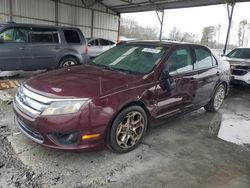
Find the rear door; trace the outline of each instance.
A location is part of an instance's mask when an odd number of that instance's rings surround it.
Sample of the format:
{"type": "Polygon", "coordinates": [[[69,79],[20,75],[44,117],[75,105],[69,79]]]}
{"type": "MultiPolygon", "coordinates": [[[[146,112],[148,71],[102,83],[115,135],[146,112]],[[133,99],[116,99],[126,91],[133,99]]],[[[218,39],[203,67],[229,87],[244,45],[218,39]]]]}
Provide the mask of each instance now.
{"type": "Polygon", "coordinates": [[[194,77],[197,81],[197,89],[194,101],[194,105],[197,107],[201,107],[207,104],[210,100],[213,94],[214,90],[215,87],[219,80],[222,73],[220,69],[218,69],[218,65],[217,61],[213,56],[210,51],[210,50],[205,47],[199,46],[193,48],[193,52],[195,56],[194,70],[198,73],[194,77]]]}
{"type": "Polygon", "coordinates": [[[25,68],[22,63],[22,60],[25,58],[28,62],[30,59],[29,49],[30,50],[28,42],[28,33],[27,28],[9,27],[0,32],[0,37],[4,39],[4,43],[0,43],[0,70],[25,70],[25,68]]]}
{"type": "Polygon", "coordinates": [[[196,81],[194,77],[196,73],[193,70],[193,62],[194,60],[191,51],[190,47],[180,47],[175,49],[170,56],[166,62],[165,65],[176,83],[176,88],[171,91],[163,90],[160,84],[160,82],[156,88],[156,92],[158,97],[158,104],[157,117],[167,117],[184,111],[189,109],[193,107],[193,101],[195,96],[196,88],[196,81]]]}
{"type": "Polygon", "coordinates": [[[33,61],[26,65],[30,70],[43,69],[49,69],[54,67],[57,62],[57,54],[60,50],[60,40],[58,31],[56,29],[33,27],[31,31],[30,32],[30,39],[32,43],[32,49],[33,61]]]}
{"type": "Polygon", "coordinates": [[[95,57],[102,53],[102,49],[100,45],[99,39],[92,39],[92,40],[88,42],[89,48],[88,47],[89,56],[91,57],[95,57]]]}

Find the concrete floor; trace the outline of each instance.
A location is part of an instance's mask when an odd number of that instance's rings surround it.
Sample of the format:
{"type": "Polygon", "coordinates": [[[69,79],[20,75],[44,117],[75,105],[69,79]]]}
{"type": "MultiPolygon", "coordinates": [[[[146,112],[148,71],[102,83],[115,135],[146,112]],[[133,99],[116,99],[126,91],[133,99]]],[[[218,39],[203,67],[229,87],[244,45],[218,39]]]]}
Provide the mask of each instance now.
{"type": "Polygon", "coordinates": [[[0,106],[0,123],[9,126],[12,132],[8,139],[12,146],[17,156],[27,167],[32,169],[36,175],[41,177],[41,186],[44,187],[151,187],[182,188],[212,188],[216,187],[225,188],[250,188],[250,148],[247,142],[250,135],[250,89],[239,87],[236,88],[232,87],[222,109],[217,113],[208,113],[203,109],[194,112],[174,119],[162,121],[159,126],[152,129],[145,137],[142,144],[134,151],[124,154],[117,154],[106,149],[102,151],[92,152],[71,153],[48,149],[38,145],[28,139],[17,130],[13,122],[13,113],[11,109],[11,105],[0,106]],[[226,133],[223,133],[222,127],[234,127],[234,133],[239,124],[243,124],[244,131],[240,131],[235,135],[228,135],[225,128],[226,133]],[[236,142],[242,145],[238,145],[229,142],[236,142]],[[220,138],[217,137],[219,131],[220,138]],[[246,133],[242,135],[241,132],[246,133]]]}

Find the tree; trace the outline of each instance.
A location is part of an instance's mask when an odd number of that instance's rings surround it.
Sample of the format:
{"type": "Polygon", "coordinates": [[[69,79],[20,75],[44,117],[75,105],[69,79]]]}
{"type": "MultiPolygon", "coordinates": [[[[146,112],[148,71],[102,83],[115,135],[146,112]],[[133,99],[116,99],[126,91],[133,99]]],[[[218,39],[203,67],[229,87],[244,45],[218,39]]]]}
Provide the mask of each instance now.
{"type": "Polygon", "coordinates": [[[169,34],[168,39],[173,41],[188,42],[192,42],[192,43],[196,42],[197,35],[193,34],[194,33],[185,32],[181,32],[181,30],[176,27],[173,27],[169,34]]]}
{"type": "Polygon", "coordinates": [[[217,36],[217,48],[219,48],[220,44],[220,34],[222,26],[223,25],[219,24],[216,26],[217,36]]]}
{"type": "Polygon", "coordinates": [[[216,34],[216,28],[213,26],[206,26],[208,27],[204,27],[202,33],[201,44],[214,48],[212,47],[215,47],[215,42],[214,37],[216,34]]]}
{"type": "Polygon", "coordinates": [[[243,19],[245,20],[241,20],[238,27],[239,27],[238,30],[238,44],[239,46],[243,46],[244,45],[246,41],[245,40],[245,36],[248,24],[247,20],[243,19]]]}
{"type": "Polygon", "coordinates": [[[136,21],[131,18],[121,18],[120,35],[123,36],[130,38],[134,38],[139,39],[148,40],[152,39],[150,40],[158,39],[159,37],[159,30],[156,26],[152,27],[152,26],[143,27],[139,25],[137,21],[136,21]]]}

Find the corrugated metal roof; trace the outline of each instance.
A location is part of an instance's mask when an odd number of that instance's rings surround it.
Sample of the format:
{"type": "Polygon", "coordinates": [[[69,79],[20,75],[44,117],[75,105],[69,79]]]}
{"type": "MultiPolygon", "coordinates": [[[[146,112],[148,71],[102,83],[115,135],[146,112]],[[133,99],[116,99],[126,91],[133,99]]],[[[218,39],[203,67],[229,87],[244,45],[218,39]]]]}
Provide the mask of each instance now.
{"type": "Polygon", "coordinates": [[[230,3],[245,2],[249,2],[249,0],[97,0],[108,7],[112,10],[118,13],[125,13],[134,12],[149,11],[163,9],[167,9],[184,8],[191,7],[204,6],[221,4],[230,3]]]}

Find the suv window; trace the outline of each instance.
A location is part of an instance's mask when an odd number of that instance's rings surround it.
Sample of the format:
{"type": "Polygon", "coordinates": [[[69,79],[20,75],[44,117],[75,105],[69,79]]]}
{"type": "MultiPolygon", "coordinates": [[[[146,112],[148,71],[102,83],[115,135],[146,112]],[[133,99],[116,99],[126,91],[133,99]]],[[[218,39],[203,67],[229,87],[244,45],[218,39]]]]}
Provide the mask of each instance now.
{"type": "Polygon", "coordinates": [[[192,60],[190,50],[187,48],[180,48],[173,52],[171,56],[169,58],[166,63],[167,63],[168,69],[170,74],[176,74],[188,71],[193,70],[192,60]]]}
{"type": "Polygon", "coordinates": [[[235,49],[228,54],[227,56],[230,58],[239,58],[246,59],[250,59],[250,48],[238,48],[236,49],[235,49]]]}
{"type": "Polygon", "coordinates": [[[64,35],[67,43],[73,43],[77,44],[81,43],[79,35],[77,31],[73,30],[64,30],[64,35]]]}
{"type": "Polygon", "coordinates": [[[40,28],[33,28],[31,32],[30,33],[30,38],[31,42],[36,43],[59,43],[59,39],[57,30],[48,29],[40,28]]]}
{"type": "Polygon", "coordinates": [[[28,32],[26,28],[7,28],[9,29],[5,30],[1,33],[0,32],[0,37],[6,42],[10,42],[23,43],[28,42],[28,32]]]}
{"type": "Polygon", "coordinates": [[[210,52],[207,49],[203,48],[195,48],[196,62],[194,64],[194,69],[208,68],[209,67],[213,66],[213,59],[210,52]]]}

